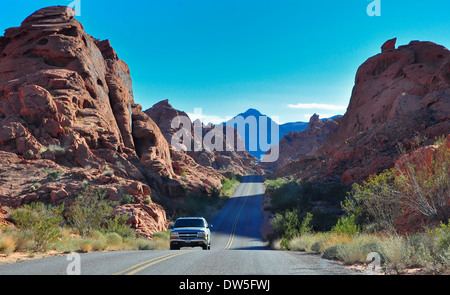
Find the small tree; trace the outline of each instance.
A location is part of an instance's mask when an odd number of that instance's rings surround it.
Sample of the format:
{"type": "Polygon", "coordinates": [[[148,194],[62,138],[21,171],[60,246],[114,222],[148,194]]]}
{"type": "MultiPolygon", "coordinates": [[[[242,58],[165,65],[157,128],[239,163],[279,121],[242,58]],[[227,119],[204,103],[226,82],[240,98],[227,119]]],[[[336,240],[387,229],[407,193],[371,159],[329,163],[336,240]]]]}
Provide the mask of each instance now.
{"type": "Polygon", "coordinates": [[[313,228],[311,224],[311,222],[313,218],[313,214],[309,212],[307,212],[306,215],[302,221],[299,231],[300,235],[306,234],[310,234],[312,232],[313,228]]]}
{"type": "Polygon", "coordinates": [[[116,233],[125,238],[129,238],[134,237],[134,232],[126,222],[129,216],[125,215],[115,215],[114,212],[113,202],[105,198],[106,190],[101,188],[95,188],[91,186],[85,186],[80,194],[76,198],[67,211],[66,216],[69,224],[79,231],[80,235],[86,237],[94,231],[97,230],[104,233],[116,233]]]}
{"type": "Polygon", "coordinates": [[[352,215],[345,217],[338,220],[337,224],[332,228],[332,232],[342,234],[346,234],[352,236],[356,235],[356,234],[360,233],[361,229],[356,223],[355,220],[355,215],[352,215]]]}
{"type": "Polygon", "coordinates": [[[68,223],[78,230],[81,236],[85,237],[95,230],[100,230],[105,223],[105,219],[110,218],[113,214],[113,209],[108,200],[105,200],[106,191],[98,188],[94,188],[91,186],[86,186],[80,194],[76,198],[69,208],[66,215],[68,223]]]}
{"type": "Polygon", "coordinates": [[[361,223],[370,223],[375,224],[378,228],[393,232],[396,218],[402,213],[401,205],[400,193],[394,185],[395,175],[396,171],[392,169],[376,175],[372,175],[361,185],[355,183],[352,190],[341,206],[350,216],[353,215],[361,223]]]}

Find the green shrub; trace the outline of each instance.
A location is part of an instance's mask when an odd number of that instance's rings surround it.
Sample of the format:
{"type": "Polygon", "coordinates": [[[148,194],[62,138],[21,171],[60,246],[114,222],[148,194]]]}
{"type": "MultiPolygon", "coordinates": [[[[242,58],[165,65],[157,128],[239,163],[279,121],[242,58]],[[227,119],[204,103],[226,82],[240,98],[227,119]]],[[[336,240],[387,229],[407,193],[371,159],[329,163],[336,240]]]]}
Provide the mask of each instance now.
{"type": "Polygon", "coordinates": [[[126,204],[130,204],[134,203],[134,200],[131,195],[127,194],[123,194],[121,197],[121,202],[120,200],[121,205],[126,204]]]}
{"type": "Polygon", "coordinates": [[[126,223],[128,216],[117,216],[113,214],[113,203],[105,198],[106,191],[102,189],[86,186],[71,205],[66,214],[68,223],[76,229],[77,229],[82,237],[86,237],[91,233],[96,230],[106,233],[114,232],[125,237],[130,237],[134,234],[126,223]]]}
{"type": "Polygon", "coordinates": [[[324,259],[333,260],[341,260],[340,252],[344,251],[344,249],[346,246],[347,245],[340,244],[336,244],[325,249],[321,257],[324,259]]]}
{"type": "Polygon", "coordinates": [[[332,232],[336,233],[345,234],[352,236],[356,235],[357,234],[361,231],[360,227],[356,224],[355,219],[355,215],[351,215],[344,218],[339,219],[337,224],[332,228],[332,232]]]}
{"type": "Polygon", "coordinates": [[[308,212],[302,222],[300,226],[300,227],[299,231],[300,235],[309,234],[313,231],[312,230],[311,222],[313,218],[313,217],[312,213],[308,212]]]}
{"type": "Polygon", "coordinates": [[[54,181],[60,178],[64,173],[61,171],[56,169],[54,170],[47,169],[43,169],[43,172],[45,172],[50,180],[53,181],[54,181]]]}
{"type": "Polygon", "coordinates": [[[281,186],[287,182],[287,179],[283,178],[278,178],[274,180],[266,180],[264,183],[265,186],[267,190],[272,190],[280,188],[281,186]]]}
{"type": "Polygon", "coordinates": [[[292,211],[287,211],[284,216],[284,221],[283,228],[284,230],[283,237],[287,239],[291,239],[295,235],[299,234],[300,223],[297,212],[294,210],[292,211]]]}
{"type": "Polygon", "coordinates": [[[38,203],[32,203],[28,205],[24,205],[23,208],[16,209],[12,211],[11,216],[13,221],[18,228],[28,233],[32,241],[34,249],[38,251],[45,250],[49,244],[56,241],[60,235],[60,224],[63,220],[62,211],[64,210],[62,205],[57,207],[47,206],[42,203],[36,202],[38,203]]]}
{"type": "Polygon", "coordinates": [[[321,252],[322,241],[318,241],[314,242],[311,246],[311,250],[313,253],[317,253],[317,254],[321,252]]]}
{"type": "Polygon", "coordinates": [[[305,233],[300,236],[297,236],[290,240],[288,246],[290,251],[291,250],[297,251],[314,252],[311,247],[316,243],[316,239],[313,234],[307,233],[305,233]]]}
{"type": "Polygon", "coordinates": [[[11,234],[7,234],[3,233],[0,232],[0,253],[4,253],[4,254],[8,255],[15,251],[15,250],[17,246],[17,240],[15,236],[11,234]]]}
{"type": "Polygon", "coordinates": [[[109,246],[118,247],[122,244],[123,240],[123,239],[119,234],[114,232],[111,232],[106,234],[106,239],[109,246]]]}
{"type": "Polygon", "coordinates": [[[233,175],[230,179],[228,178],[224,178],[222,181],[222,188],[220,194],[220,196],[227,197],[231,197],[233,194],[235,190],[240,183],[240,181],[242,178],[242,176],[238,175],[233,175]]]}
{"type": "Polygon", "coordinates": [[[110,217],[105,220],[105,226],[100,230],[105,233],[116,233],[120,235],[121,237],[126,238],[133,238],[135,235],[135,233],[126,222],[127,221],[129,217],[126,215],[115,215],[112,217],[110,217]]]}
{"type": "Polygon", "coordinates": [[[397,195],[393,193],[393,185],[396,173],[395,169],[391,169],[377,175],[372,175],[361,185],[355,183],[347,198],[342,202],[341,207],[350,215],[354,215],[359,224],[375,224],[377,228],[389,231],[393,231],[396,218],[401,214],[401,203],[397,195]]]}
{"type": "Polygon", "coordinates": [[[326,231],[331,229],[338,219],[337,215],[327,212],[323,212],[320,208],[315,206],[314,202],[321,202],[322,206],[329,208],[334,208],[340,211],[339,205],[346,195],[348,188],[341,184],[332,182],[322,183],[315,183],[305,182],[298,180],[289,180],[284,178],[280,178],[275,180],[268,180],[265,182],[266,188],[266,195],[270,197],[270,209],[275,213],[279,213],[284,214],[288,211],[296,210],[298,215],[303,218],[309,213],[313,215],[310,221],[310,227],[316,231],[326,231]]]}
{"type": "Polygon", "coordinates": [[[442,222],[441,222],[439,227],[431,231],[428,231],[428,235],[435,238],[436,244],[436,245],[439,249],[444,250],[449,249],[450,245],[450,219],[446,224],[442,222]]]}
{"type": "Polygon", "coordinates": [[[359,223],[370,224],[375,223],[375,228],[395,232],[395,220],[403,213],[405,206],[423,215],[446,223],[450,212],[448,204],[450,200],[450,151],[443,137],[435,141],[435,148],[432,153],[416,152],[413,157],[408,155],[405,150],[400,150],[401,160],[396,167],[385,171],[377,175],[372,175],[362,185],[354,184],[352,190],[345,201],[341,204],[343,209],[349,214],[354,214],[359,223]]]}
{"type": "Polygon", "coordinates": [[[284,233],[284,219],[283,214],[279,213],[276,213],[270,222],[275,234],[279,237],[283,235],[284,233]]]}

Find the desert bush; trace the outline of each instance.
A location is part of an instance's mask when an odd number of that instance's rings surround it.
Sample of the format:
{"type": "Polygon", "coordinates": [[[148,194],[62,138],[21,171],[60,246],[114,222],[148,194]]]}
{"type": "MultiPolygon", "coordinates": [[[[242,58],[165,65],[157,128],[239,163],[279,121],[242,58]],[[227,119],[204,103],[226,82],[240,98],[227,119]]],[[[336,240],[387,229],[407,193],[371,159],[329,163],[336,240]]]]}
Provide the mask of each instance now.
{"type": "Polygon", "coordinates": [[[130,246],[131,249],[140,250],[165,250],[169,249],[169,241],[168,239],[154,238],[151,240],[139,238],[128,242],[130,246]]]}
{"type": "Polygon", "coordinates": [[[2,253],[8,255],[14,252],[17,246],[17,239],[13,234],[9,233],[0,233],[0,253],[2,253]]]}
{"type": "Polygon", "coordinates": [[[271,191],[269,190],[274,190],[279,188],[288,181],[286,178],[278,178],[273,180],[267,179],[269,180],[264,181],[264,183],[266,190],[271,191]]]}
{"type": "Polygon", "coordinates": [[[346,234],[352,236],[353,236],[357,234],[361,231],[360,227],[356,224],[355,217],[356,216],[352,214],[352,215],[339,219],[336,225],[333,227],[331,231],[335,233],[342,234],[346,234]]]}
{"type": "Polygon", "coordinates": [[[448,205],[450,202],[450,150],[447,146],[445,136],[436,140],[432,152],[420,151],[413,154],[413,156],[408,156],[404,150],[401,150],[401,161],[397,162],[395,169],[397,173],[395,180],[395,184],[402,200],[405,204],[414,210],[421,213],[426,216],[431,217],[442,222],[446,222],[450,217],[450,209],[448,205]]]}
{"type": "Polygon", "coordinates": [[[230,178],[225,178],[221,181],[222,183],[222,187],[220,192],[220,196],[225,197],[231,197],[233,194],[235,190],[240,183],[242,179],[242,176],[237,174],[233,174],[230,178]]]}
{"type": "Polygon", "coordinates": [[[272,220],[271,219],[271,224],[276,235],[283,238],[290,239],[297,235],[310,234],[312,231],[311,221],[313,217],[312,213],[307,213],[303,219],[299,219],[299,215],[297,210],[290,210],[283,213],[276,213],[272,220]]]}
{"type": "Polygon", "coordinates": [[[382,244],[382,250],[385,255],[386,261],[390,269],[394,270],[396,273],[400,273],[406,266],[406,262],[408,259],[408,252],[402,237],[398,236],[391,236],[386,239],[382,244]]]}
{"type": "Polygon", "coordinates": [[[316,251],[312,250],[314,244],[317,243],[317,240],[313,234],[309,233],[304,233],[304,234],[297,236],[296,236],[291,240],[289,242],[288,246],[289,250],[299,251],[310,252],[314,252],[316,251]]]}
{"type": "Polygon", "coordinates": [[[384,255],[381,248],[382,238],[372,235],[363,234],[359,234],[352,237],[351,241],[344,245],[347,247],[342,247],[338,249],[339,258],[344,264],[348,264],[363,263],[367,262],[367,257],[369,253],[375,252],[379,254],[381,259],[381,263],[385,262],[384,261],[384,255]]]}
{"type": "Polygon", "coordinates": [[[77,230],[82,237],[86,237],[94,231],[97,230],[107,233],[114,232],[124,237],[132,237],[134,234],[130,227],[126,224],[127,216],[115,215],[113,213],[114,208],[112,202],[106,199],[105,198],[106,191],[104,189],[96,188],[89,186],[85,186],[80,194],[78,194],[75,200],[68,209],[66,215],[68,223],[77,230]]]}
{"type": "Polygon", "coordinates": [[[322,249],[322,241],[318,240],[316,242],[315,240],[313,244],[312,242],[311,248],[310,248],[312,252],[318,254],[322,252],[321,247],[322,249]]]}
{"type": "Polygon", "coordinates": [[[97,251],[102,251],[106,249],[107,249],[108,243],[107,239],[103,233],[99,231],[94,231],[90,234],[89,238],[91,239],[92,243],[92,250],[97,251]]]}
{"type": "Polygon", "coordinates": [[[307,212],[301,223],[299,230],[299,234],[302,235],[308,234],[312,233],[313,229],[311,222],[313,218],[313,217],[312,213],[308,212],[307,212]]]}
{"type": "Polygon", "coordinates": [[[111,205],[104,199],[106,191],[89,186],[85,186],[80,194],[78,194],[75,200],[69,208],[66,214],[68,223],[76,229],[82,237],[87,237],[92,231],[101,229],[104,220],[112,215],[113,209],[111,205]]]}
{"type": "Polygon", "coordinates": [[[341,258],[340,254],[346,246],[346,245],[341,244],[337,244],[329,247],[324,250],[321,257],[324,259],[333,260],[340,260],[341,258]]]}
{"type": "Polygon", "coordinates": [[[53,207],[49,205],[47,206],[42,203],[36,202],[38,203],[32,203],[28,205],[24,205],[22,208],[14,209],[11,214],[12,219],[16,226],[27,233],[30,237],[32,241],[34,249],[38,251],[46,250],[47,245],[57,240],[60,235],[60,224],[63,220],[62,212],[63,210],[63,206],[53,207]]]}
{"type": "Polygon", "coordinates": [[[90,252],[93,250],[94,246],[93,247],[93,242],[91,239],[87,238],[83,238],[76,241],[76,244],[78,248],[81,252],[86,252],[84,253],[90,252]]]}
{"type": "Polygon", "coordinates": [[[108,245],[109,248],[112,249],[119,249],[123,241],[123,239],[119,234],[114,232],[111,232],[106,234],[106,238],[108,245]]]}
{"type": "Polygon", "coordinates": [[[355,183],[351,191],[341,205],[348,215],[354,215],[358,223],[365,224],[376,224],[376,227],[390,232],[394,230],[395,219],[401,214],[401,202],[397,191],[393,185],[395,178],[395,170],[391,169],[377,175],[372,175],[361,185],[355,183]]]}
{"type": "Polygon", "coordinates": [[[309,212],[313,215],[310,221],[310,227],[316,231],[328,231],[334,225],[338,218],[337,213],[340,209],[338,206],[345,196],[348,191],[347,187],[341,184],[332,182],[324,183],[314,183],[284,178],[279,178],[275,180],[266,180],[266,195],[270,197],[270,210],[275,213],[279,213],[283,215],[290,211],[295,210],[302,221],[309,212]],[[336,213],[329,213],[332,211],[324,211],[315,205],[320,203],[328,208],[334,208],[336,213]]]}
{"type": "Polygon", "coordinates": [[[450,209],[448,205],[450,201],[450,152],[443,138],[436,141],[432,151],[422,151],[414,153],[413,156],[408,155],[405,150],[401,150],[401,156],[395,167],[377,175],[372,175],[362,185],[354,184],[352,190],[341,205],[348,214],[354,214],[360,224],[376,224],[369,227],[395,232],[395,220],[402,212],[405,206],[428,217],[433,218],[442,222],[447,222],[450,214],[450,209]]]}
{"type": "Polygon", "coordinates": [[[441,222],[439,227],[433,230],[428,231],[428,235],[435,238],[435,243],[437,248],[442,251],[445,251],[450,248],[450,220],[448,220],[447,224],[441,222]]]}
{"type": "Polygon", "coordinates": [[[149,240],[140,238],[135,240],[131,243],[133,248],[140,250],[152,250],[153,248],[153,243],[149,240]]]}
{"type": "Polygon", "coordinates": [[[121,237],[126,238],[133,238],[135,235],[135,233],[126,222],[127,221],[129,217],[126,215],[113,215],[108,218],[103,222],[105,222],[105,226],[103,226],[100,230],[104,233],[108,233],[113,232],[119,234],[121,237]]]}

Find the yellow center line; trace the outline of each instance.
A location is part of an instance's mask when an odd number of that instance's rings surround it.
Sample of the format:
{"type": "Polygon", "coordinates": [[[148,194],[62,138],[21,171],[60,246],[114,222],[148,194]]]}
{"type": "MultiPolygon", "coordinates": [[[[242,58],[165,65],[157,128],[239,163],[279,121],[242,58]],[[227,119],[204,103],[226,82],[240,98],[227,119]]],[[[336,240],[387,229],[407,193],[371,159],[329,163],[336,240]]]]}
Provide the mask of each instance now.
{"type": "Polygon", "coordinates": [[[245,196],[245,200],[244,200],[242,205],[239,210],[234,222],[230,235],[228,242],[224,249],[227,250],[230,248],[234,240],[234,237],[238,222],[241,214],[244,208],[248,198],[248,195],[251,189],[252,183],[250,182],[248,186],[248,189],[245,196]]]}
{"type": "Polygon", "coordinates": [[[153,265],[163,261],[180,255],[185,254],[192,251],[182,251],[184,252],[175,253],[171,253],[154,258],[134,265],[122,270],[116,272],[111,275],[132,275],[140,271],[153,265]]]}

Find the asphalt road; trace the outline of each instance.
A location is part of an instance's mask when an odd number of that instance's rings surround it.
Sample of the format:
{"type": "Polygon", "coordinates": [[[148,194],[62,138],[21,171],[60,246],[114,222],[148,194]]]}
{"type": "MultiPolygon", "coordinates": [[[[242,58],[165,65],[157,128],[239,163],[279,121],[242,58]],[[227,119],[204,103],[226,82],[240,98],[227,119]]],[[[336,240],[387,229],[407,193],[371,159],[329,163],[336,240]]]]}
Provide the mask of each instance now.
{"type": "Polygon", "coordinates": [[[26,261],[0,266],[0,275],[11,274],[39,274],[64,275],[72,272],[88,275],[225,275],[302,275],[306,274],[321,275],[343,275],[358,274],[358,272],[350,270],[335,262],[322,259],[318,256],[299,252],[279,251],[266,249],[260,233],[260,228],[263,219],[262,210],[262,195],[264,190],[260,176],[246,176],[224,208],[208,222],[213,224],[211,250],[207,251],[200,248],[183,248],[179,250],[120,251],[88,253],[73,257],[62,256],[26,261]]]}

